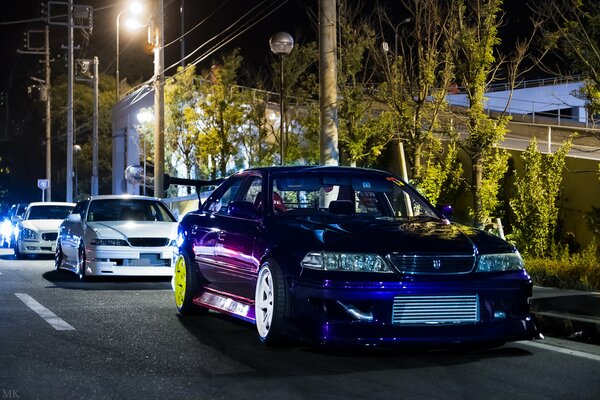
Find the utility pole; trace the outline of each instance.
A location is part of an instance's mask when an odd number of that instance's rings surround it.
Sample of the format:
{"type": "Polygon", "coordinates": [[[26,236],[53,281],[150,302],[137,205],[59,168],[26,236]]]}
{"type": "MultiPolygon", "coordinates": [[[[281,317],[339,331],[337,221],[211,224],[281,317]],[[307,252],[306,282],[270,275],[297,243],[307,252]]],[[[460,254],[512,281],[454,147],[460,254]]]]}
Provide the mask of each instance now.
{"type": "Polygon", "coordinates": [[[47,201],[51,201],[51,123],[51,81],[50,58],[49,35],[49,27],[46,23],[45,30],[45,85],[44,87],[46,99],[46,133],[45,137],[46,141],[46,178],[48,182],[47,193],[45,197],[47,201]]]}
{"type": "Polygon", "coordinates": [[[67,55],[68,84],[67,107],[67,135],[66,156],[66,202],[73,202],[73,151],[74,153],[73,144],[73,97],[74,75],[74,68],[73,49],[74,43],[73,32],[73,0],[68,0],[68,32],[67,55]]]}
{"type": "Polygon", "coordinates": [[[154,106],[155,118],[154,141],[154,197],[164,198],[164,188],[163,184],[164,180],[164,19],[163,0],[156,0],[155,5],[154,22],[153,26],[154,30],[154,106]]]}
{"type": "Polygon", "coordinates": [[[51,201],[51,114],[51,75],[50,60],[49,29],[49,25],[46,25],[44,32],[44,44],[43,48],[33,46],[30,39],[30,34],[42,33],[39,31],[29,31],[24,35],[26,36],[25,49],[20,49],[16,52],[23,54],[44,55],[45,75],[44,80],[32,77],[32,79],[40,83],[40,92],[41,98],[46,103],[45,132],[46,158],[46,164],[45,168],[46,174],[46,179],[48,183],[46,190],[48,192],[42,194],[46,201],[51,201]]]}
{"type": "Polygon", "coordinates": [[[92,154],[92,165],[91,188],[91,195],[94,196],[98,195],[98,120],[99,116],[98,109],[98,98],[99,94],[98,90],[99,72],[98,73],[99,65],[98,57],[94,57],[93,62],[93,95],[94,99],[93,110],[92,154]]]}
{"type": "Polygon", "coordinates": [[[320,165],[339,165],[337,105],[337,86],[336,27],[337,23],[336,14],[336,0],[320,0],[319,5],[319,46],[320,62],[319,66],[320,96],[320,165]]]}

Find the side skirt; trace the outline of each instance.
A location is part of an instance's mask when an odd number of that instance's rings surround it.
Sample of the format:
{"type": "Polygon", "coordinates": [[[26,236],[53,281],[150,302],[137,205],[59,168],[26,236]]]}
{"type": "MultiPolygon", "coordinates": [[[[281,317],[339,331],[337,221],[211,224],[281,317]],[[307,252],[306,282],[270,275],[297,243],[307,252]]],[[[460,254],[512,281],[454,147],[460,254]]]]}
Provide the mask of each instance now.
{"type": "Polygon", "coordinates": [[[203,307],[227,314],[251,323],[255,324],[255,310],[254,305],[227,297],[223,295],[210,292],[203,292],[201,295],[193,299],[193,303],[203,307]]]}

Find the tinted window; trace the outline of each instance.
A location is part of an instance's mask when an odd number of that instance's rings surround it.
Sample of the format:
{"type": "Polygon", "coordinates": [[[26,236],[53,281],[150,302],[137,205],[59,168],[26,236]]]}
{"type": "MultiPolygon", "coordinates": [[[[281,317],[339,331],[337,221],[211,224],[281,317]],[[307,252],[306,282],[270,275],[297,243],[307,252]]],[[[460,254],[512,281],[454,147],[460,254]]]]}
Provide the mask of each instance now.
{"type": "Polygon", "coordinates": [[[67,206],[51,205],[45,206],[42,205],[38,206],[30,206],[27,218],[29,220],[52,219],[57,219],[61,220],[66,218],[70,213],[73,208],[72,206],[67,206]]]}
{"type": "Polygon", "coordinates": [[[89,206],[87,222],[110,221],[154,221],[175,222],[175,220],[164,204],[158,201],[137,199],[103,199],[99,200],[93,200],[89,206]]]}
{"type": "Polygon", "coordinates": [[[337,172],[331,172],[325,173],[321,172],[310,172],[276,175],[273,181],[273,203],[275,213],[285,213],[314,215],[333,214],[379,217],[408,217],[421,216],[436,217],[435,213],[425,200],[396,177],[376,174],[344,174],[337,172]],[[283,203],[278,205],[278,199],[283,203]]]}
{"type": "Polygon", "coordinates": [[[229,203],[238,197],[241,186],[245,179],[244,177],[231,178],[227,183],[230,185],[219,187],[215,193],[206,201],[206,210],[217,213],[226,214],[228,210],[229,203]]]}

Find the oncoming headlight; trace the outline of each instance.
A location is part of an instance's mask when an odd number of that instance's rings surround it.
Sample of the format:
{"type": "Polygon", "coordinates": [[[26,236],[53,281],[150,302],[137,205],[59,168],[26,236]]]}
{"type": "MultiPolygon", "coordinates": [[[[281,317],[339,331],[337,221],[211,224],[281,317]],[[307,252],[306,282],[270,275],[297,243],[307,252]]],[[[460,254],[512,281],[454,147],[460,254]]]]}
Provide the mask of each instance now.
{"type": "Polygon", "coordinates": [[[524,263],[522,258],[518,252],[513,253],[493,254],[481,255],[477,264],[476,272],[498,272],[505,271],[524,270],[524,263]]]}
{"type": "Polygon", "coordinates": [[[304,268],[329,271],[367,272],[371,272],[392,273],[393,271],[385,261],[379,256],[375,254],[361,253],[345,253],[323,252],[311,252],[304,257],[301,264],[304,268]]]}
{"type": "Polygon", "coordinates": [[[128,246],[128,242],[122,239],[91,239],[89,244],[96,246],[128,246]]]}

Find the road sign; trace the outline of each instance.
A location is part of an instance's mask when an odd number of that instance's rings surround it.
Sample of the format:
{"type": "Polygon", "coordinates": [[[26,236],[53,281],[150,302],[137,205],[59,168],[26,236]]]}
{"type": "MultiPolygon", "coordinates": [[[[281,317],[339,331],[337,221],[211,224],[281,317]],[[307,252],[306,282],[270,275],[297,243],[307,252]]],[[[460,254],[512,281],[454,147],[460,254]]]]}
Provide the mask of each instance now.
{"type": "Polygon", "coordinates": [[[45,190],[48,188],[49,184],[49,183],[48,179],[38,179],[37,181],[37,185],[41,190],[45,190]]]}

